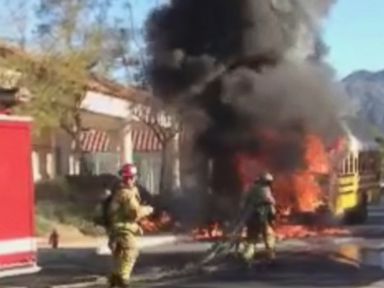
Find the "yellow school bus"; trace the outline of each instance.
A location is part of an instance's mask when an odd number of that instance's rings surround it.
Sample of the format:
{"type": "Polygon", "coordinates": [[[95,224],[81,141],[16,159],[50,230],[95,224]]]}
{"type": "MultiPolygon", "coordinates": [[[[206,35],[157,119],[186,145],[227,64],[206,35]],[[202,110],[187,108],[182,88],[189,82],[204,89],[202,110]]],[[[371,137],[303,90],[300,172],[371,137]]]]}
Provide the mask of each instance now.
{"type": "Polygon", "coordinates": [[[363,223],[367,218],[368,211],[367,206],[371,203],[376,203],[380,200],[381,192],[380,186],[381,176],[381,153],[380,146],[374,140],[370,141],[362,141],[350,134],[347,150],[339,163],[334,189],[331,206],[334,215],[339,219],[350,224],[363,223]]]}

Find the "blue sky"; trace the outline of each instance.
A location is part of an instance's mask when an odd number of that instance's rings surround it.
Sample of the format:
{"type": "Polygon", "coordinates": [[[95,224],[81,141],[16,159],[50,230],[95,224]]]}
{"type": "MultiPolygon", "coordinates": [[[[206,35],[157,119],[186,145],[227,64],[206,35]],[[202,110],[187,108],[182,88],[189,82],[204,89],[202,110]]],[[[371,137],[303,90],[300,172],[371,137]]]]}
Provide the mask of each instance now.
{"type": "Polygon", "coordinates": [[[363,69],[375,71],[384,69],[384,0],[338,0],[329,18],[326,22],[324,33],[325,39],[330,48],[330,54],[327,60],[334,66],[340,77],[344,76],[355,70],[363,69]]]}
{"type": "MultiPolygon", "coordinates": [[[[330,48],[330,53],[328,57],[328,62],[334,67],[337,72],[339,77],[343,77],[356,70],[363,69],[374,71],[384,69],[384,0],[338,0],[324,26],[324,35],[325,41],[330,48]]],[[[135,21],[138,27],[143,23],[151,9],[156,6],[168,0],[131,0],[133,7],[135,21]]],[[[0,36],[8,36],[14,33],[13,28],[6,24],[6,17],[5,13],[6,9],[0,12],[0,36]]],[[[4,7],[6,2],[14,2],[11,0],[0,0],[0,4],[4,7]]],[[[29,16],[32,17],[31,9],[29,9],[29,16]]]]}
{"type": "MultiPolygon", "coordinates": [[[[363,69],[375,71],[384,69],[384,0],[338,0],[329,17],[324,23],[324,39],[331,50],[327,58],[328,62],[336,69],[339,78],[343,77],[357,70],[363,69]]],[[[137,5],[135,8],[135,18],[140,22],[144,20],[147,13],[156,5],[166,0],[133,0],[133,3],[137,5]]]]}

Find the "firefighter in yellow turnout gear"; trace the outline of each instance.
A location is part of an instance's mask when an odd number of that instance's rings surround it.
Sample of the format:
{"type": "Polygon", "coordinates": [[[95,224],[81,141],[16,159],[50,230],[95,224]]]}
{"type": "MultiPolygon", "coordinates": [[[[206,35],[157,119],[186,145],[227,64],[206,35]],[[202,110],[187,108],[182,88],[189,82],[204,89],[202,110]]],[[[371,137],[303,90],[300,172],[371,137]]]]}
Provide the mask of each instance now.
{"type": "Polygon", "coordinates": [[[272,193],[271,186],[274,177],[268,173],[264,173],[257,180],[244,199],[243,209],[253,209],[246,221],[247,234],[247,238],[243,255],[245,261],[249,264],[253,262],[256,252],[256,245],[259,241],[261,237],[266,249],[268,261],[273,261],[275,258],[275,235],[273,227],[273,223],[276,212],[275,207],[276,203],[272,193]]]}
{"type": "Polygon", "coordinates": [[[121,178],[121,182],[117,189],[113,194],[108,208],[109,226],[108,230],[109,238],[109,245],[112,252],[113,262],[113,270],[109,280],[110,287],[129,287],[129,282],[131,275],[133,269],[139,254],[137,239],[143,233],[139,223],[141,219],[148,216],[154,212],[151,206],[142,206],[139,192],[136,186],[136,167],[130,164],[125,164],[119,172],[121,178]]]}

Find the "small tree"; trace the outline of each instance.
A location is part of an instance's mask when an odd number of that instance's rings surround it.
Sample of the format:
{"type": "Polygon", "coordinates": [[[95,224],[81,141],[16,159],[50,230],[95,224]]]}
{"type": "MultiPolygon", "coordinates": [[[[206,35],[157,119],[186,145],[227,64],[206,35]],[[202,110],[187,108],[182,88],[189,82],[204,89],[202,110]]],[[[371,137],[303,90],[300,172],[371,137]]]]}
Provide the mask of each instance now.
{"type": "MultiPolygon", "coordinates": [[[[22,74],[20,85],[27,87],[33,97],[32,101],[23,107],[22,112],[33,116],[39,132],[47,128],[61,128],[71,137],[75,154],[78,159],[82,159],[82,152],[80,142],[80,137],[83,127],[81,116],[81,105],[86,93],[91,74],[95,73],[106,76],[110,76],[122,66],[131,65],[133,61],[129,57],[129,37],[127,28],[109,12],[113,8],[111,0],[39,0],[37,12],[38,24],[36,28],[37,40],[37,49],[30,49],[28,54],[20,51],[6,55],[0,63],[3,67],[17,71],[22,74]]],[[[120,9],[125,7],[123,2],[120,9]]]]}
{"type": "Polygon", "coordinates": [[[62,128],[70,136],[74,143],[73,147],[76,155],[81,159],[81,147],[79,142],[82,125],[81,118],[81,104],[89,77],[86,68],[87,63],[82,55],[74,54],[68,54],[64,57],[55,57],[54,55],[26,56],[20,56],[20,54],[15,54],[2,59],[1,66],[20,72],[20,78],[18,86],[26,87],[32,96],[31,101],[20,107],[17,112],[22,114],[26,114],[35,118],[35,132],[38,133],[47,129],[62,128]]]}
{"type": "MultiPolygon", "coordinates": [[[[176,140],[178,135],[181,131],[181,122],[176,111],[167,109],[152,97],[148,97],[146,103],[135,104],[132,108],[132,115],[134,119],[139,121],[149,128],[154,134],[161,146],[161,161],[159,185],[160,193],[168,193],[172,190],[179,188],[180,182],[179,168],[176,167],[178,175],[174,175],[170,184],[167,170],[171,165],[168,153],[170,150],[170,145],[176,140]]],[[[178,161],[179,155],[170,155],[176,157],[172,160],[178,161]]],[[[173,151],[174,153],[178,154],[178,151],[173,151]]]]}

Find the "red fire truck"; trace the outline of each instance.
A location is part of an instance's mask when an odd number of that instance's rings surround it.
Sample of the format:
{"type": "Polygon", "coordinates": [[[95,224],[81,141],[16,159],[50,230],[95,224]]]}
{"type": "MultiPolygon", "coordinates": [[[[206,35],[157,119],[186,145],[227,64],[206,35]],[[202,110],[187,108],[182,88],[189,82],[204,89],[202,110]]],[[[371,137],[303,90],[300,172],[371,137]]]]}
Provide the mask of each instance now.
{"type": "Polygon", "coordinates": [[[34,194],[31,161],[31,122],[29,118],[7,115],[8,112],[4,113],[4,109],[0,109],[0,277],[34,272],[38,270],[36,259],[36,253],[37,249],[34,228],[34,194]]]}

